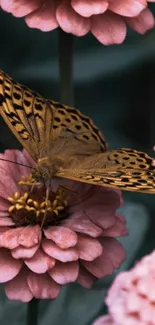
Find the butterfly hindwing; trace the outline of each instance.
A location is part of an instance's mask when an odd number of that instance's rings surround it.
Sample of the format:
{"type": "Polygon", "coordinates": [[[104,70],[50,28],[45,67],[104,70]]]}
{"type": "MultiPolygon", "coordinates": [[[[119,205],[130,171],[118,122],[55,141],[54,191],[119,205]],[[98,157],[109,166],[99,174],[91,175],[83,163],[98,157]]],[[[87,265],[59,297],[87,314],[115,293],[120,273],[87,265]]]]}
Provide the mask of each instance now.
{"type": "Polygon", "coordinates": [[[104,153],[96,155],[94,157],[88,157],[82,161],[75,161],[69,170],[62,169],[57,175],[58,177],[62,177],[86,183],[103,186],[123,189],[124,190],[142,192],[151,193],[155,193],[155,167],[153,163],[153,159],[145,153],[141,152],[131,149],[118,149],[111,152],[104,153]]]}

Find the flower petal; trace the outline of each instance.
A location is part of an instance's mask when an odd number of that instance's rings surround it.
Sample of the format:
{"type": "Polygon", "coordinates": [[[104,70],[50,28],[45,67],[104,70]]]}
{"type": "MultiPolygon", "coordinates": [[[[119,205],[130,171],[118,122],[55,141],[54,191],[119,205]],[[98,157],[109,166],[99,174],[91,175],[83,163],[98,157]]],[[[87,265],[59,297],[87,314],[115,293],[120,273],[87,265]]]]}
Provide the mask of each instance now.
{"type": "Polygon", "coordinates": [[[18,228],[10,229],[6,231],[2,232],[0,232],[0,246],[3,247],[11,249],[13,249],[17,247],[18,247],[19,243],[18,245],[18,239],[19,235],[23,228],[24,227],[20,227],[18,228]]]}
{"type": "Polygon", "coordinates": [[[124,235],[124,236],[128,234],[127,230],[125,226],[125,219],[121,216],[117,214],[116,213],[115,220],[116,220],[115,224],[107,229],[104,230],[102,236],[107,237],[115,237],[124,235]]]}
{"type": "Polygon", "coordinates": [[[70,1],[63,0],[59,5],[56,11],[56,17],[59,24],[62,29],[67,33],[71,33],[79,37],[82,36],[86,35],[89,32],[90,28],[90,20],[87,18],[82,17],[74,11],[69,2],[70,1]]]}
{"type": "Polygon", "coordinates": [[[40,1],[32,0],[1,0],[0,4],[3,10],[7,11],[7,12],[11,13],[15,16],[18,17],[22,17],[26,15],[37,8],[40,4],[40,1]]]}
{"type": "Polygon", "coordinates": [[[116,209],[120,207],[121,201],[121,192],[118,190],[113,190],[106,188],[100,188],[100,187],[96,189],[95,188],[93,194],[92,192],[92,197],[85,201],[84,206],[87,215],[92,222],[103,229],[106,229],[115,224],[116,220],[115,216],[116,210],[116,209]]]}
{"type": "MultiPolygon", "coordinates": [[[[21,180],[21,175],[26,175],[24,176],[29,177],[30,171],[30,169],[26,167],[29,166],[31,168],[35,163],[31,156],[28,153],[24,148],[22,151],[18,150],[11,150],[11,152],[15,152],[15,156],[16,162],[26,166],[23,166],[17,165],[19,169],[19,173],[18,174],[16,173],[18,177],[18,181],[21,180]]],[[[12,175],[13,178],[14,176],[14,171],[13,169],[11,176],[12,175]]],[[[35,0],[37,1],[39,0],[35,0]]]]}
{"type": "Polygon", "coordinates": [[[10,251],[6,249],[0,248],[0,283],[3,283],[8,281],[14,278],[19,272],[20,271],[23,264],[22,260],[16,260],[11,256],[10,251]]]}
{"type": "Polygon", "coordinates": [[[96,277],[91,274],[85,269],[81,266],[80,265],[79,273],[78,277],[76,282],[77,282],[86,288],[89,288],[87,289],[91,288],[96,279],[96,277]]]}
{"type": "Polygon", "coordinates": [[[38,249],[39,248],[39,244],[32,247],[28,248],[22,247],[24,246],[19,246],[16,248],[12,249],[11,253],[14,258],[17,259],[21,259],[21,258],[23,259],[32,258],[38,249]]]}
{"type": "Polygon", "coordinates": [[[92,325],[117,325],[113,319],[111,315],[104,315],[106,316],[102,316],[98,318],[97,319],[95,322],[94,321],[92,325]]]}
{"type": "Polygon", "coordinates": [[[106,0],[71,0],[71,5],[76,12],[80,15],[84,17],[90,17],[90,16],[104,13],[107,10],[108,6],[108,1],[106,0]]]}
{"type": "Polygon", "coordinates": [[[126,257],[126,255],[124,249],[124,248],[121,243],[114,238],[110,238],[106,237],[108,238],[100,238],[100,242],[102,245],[107,257],[106,256],[106,260],[107,258],[111,260],[114,268],[119,268],[121,263],[123,262],[126,257]]]}
{"type": "Polygon", "coordinates": [[[9,216],[7,215],[9,215],[9,211],[8,210],[10,206],[10,201],[9,203],[8,199],[3,199],[1,196],[0,198],[0,215],[3,216],[2,212],[3,213],[4,211],[5,215],[9,216]]]}
{"type": "Polygon", "coordinates": [[[86,217],[78,218],[74,218],[74,215],[72,215],[72,218],[70,218],[66,219],[65,224],[67,226],[71,228],[72,230],[77,232],[86,234],[92,237],[97,237],[101,235],[102,233],[102,229],[97,226],[87,218],[86,217]]]}
{"type": "Polygon", "coordinates": [[[94,260],[93,263],[86,261],[81,261],[82,265],[91,273],[98,278],[101,278],[107,275],[112,274],[115,268],[118,268],[125,258],[125,253],[123,248],[121,244],[116,240],[112,238],[104,238],[99,241],[102,242],[103,248],[104,250],[101,256],[94,260]]]}
{"type": "Polygon", "coordinates": [[[81,264],[91,273],[96,277],[99,278],[105,277],[104,276],[112,274],[114,270],[112,263],[109,259],[107,261],[105,256],[104,252],[102,255],[95,260],[94,259],[93,263],[86,261],[81,261],[81,264]]]}
{"type": "MultiPolygon", "coordinates": [[[[23,158],[24,158],[25,164],[30,166],[30,167],[34,166],[35,162],[34,160],[27,151],[26,149],[22,149],[24,150],[20,151],[21,154],[17,156],[20,161],[18,161],[22,163],[23,162],[23,158]]],[[[27,172],[27,167],[26,170],[27,172]]],[[[39,0],[35,0],[37,1],[39,0]]],[[[18,151],[19,153],[19,150],[18,151]]],[[[29,171],[28,172],[29,174],[29,171]]]]}
{"type": "Polygon", "coordinates": [[[147,8],[141,12],[137,17],[131,18],[126,18],[125,20],[130,27],[136,31],[141,34],[145,34],[149,29],[153,28],[155,23],[153,13],[152,15],[151,11],[147,8]]]}
{"type": "Polygon", "coordinates": [[[51,257],[50,256],[45,254],[42,250],[39,249],[34,256],[30,259],[24,261],[28,268],[35,273],[40,274],[44,273],[51,269],[55,264],[55,260],[51,257]]]}
{"type": "Polygon", "coordinates": [[[36,226],[29,226],[23,227],[23,228],[19,236],[18,241],[19,245],[21,245],[25,247],[29,248],[39,243],[41,239],[42,233],[41,235],[41,230],[39,225],[34,225],[36,226]]]}
{"type": "Polygon", "coordinates": [[[1,177],[0,182],[0,197],[4,199],[8,199],[8,197],[12,196],[14,193],[18,191],[18,187],[17,185],[10,176],[9,176],[7,171],[2,169],[1,167],[0,169],[0,173],[1,177]],[[7,187],[6,185],[7,183],[7,187]]]}
{"type": "Polygon", "coordinates": [[[60,291],[61,286],[52,280],[50,276],[47,274],[48,273],[39,275],[31,272],[28,276],[27,278],[27,282],[30,289],[33,295],[36,299],[53,299],[57,297],[60,291]]]}
{"type": "Polygon", "coordinates": [[[78,274],[79,268],[78,262],[71,262],[65,263],[57,262],[53,269],[52,268],[49,272],[49,274],[53,279],[54,281],[62,285],[72,282],[75,282],[77,278],[78,274]]]}
{"type": "Polygon", "coordinates": [[[15,278],[5,284],[4,289],[5,287],[5,292],[8,298],[12,300],[19,300],[23,302],[29,302],[33,297],[26,280],[27,272],[24,270],[22,270],[15,278]]]}
{"type": "Polygon", "coordinates": [[[97,239],[93,238],[90,237],[85,235],[79,234],[78,237],[78,242],[76,246],[79,252],[79,258],[83,260],[92,261],[102,254],[103,250],[103,248],[102,246],[97,239]]]}
{"type": "Polygon", "coordinates": [[[51,241],[52,240],[43,239],[42,243],[42,247],[45,253],[54,258],[62,262],[67,262],[74,261],[78,260],[79,256],[78,250],[75,248],[71,248],[63,250],[59,248],[56,244],[51,241]]]}
{"type": "Polygon", "coordinates": [[[44,233],[47,239],[50,239],[56,243],[60,248],[64,249],[75,246],[77,242],[77,236],[75,232],[68,228],[62,227],[63,226],[58,226],[56,227],[49,227],[46,229],[44,229],[44,233]]]}
{"type": "Polygon", "coordinates": [[[101,15],[93,16],[92,19],[91,33],[98,39],[98,41],[105,45],[117,44],[121,44],[124,40],[126,36],[127,31],[125,23],[121,17],[109,11],[101,15]]]}
{"type": "Polygon", "coordinates": [[[120,15],[129,17],[133,17],[138,15],[147,5],[147,1],[145,0],[113,0],[109,0],[109,9],[114,12],[120,15]]]}
{"type": "Polygon", "coordinates": [[[28,26],[32,28],[36,28],[41,30],[45,32],[53,30],[58,27],[58,23],[56,19],[56,13],[57,1],[53,0],[51,1],[47,1],[40,6],[37,10],[26,16],[25,20],[28,26]]]}
{"type": "Polygon", "coordinates": [[[10,217],[0,217],[0,226],[11,226],[15,225],[15,224],[10,217]]]}
{"type": "MultiPolygon", "coordinates": [[[[15,162],[15,164],[10,164],[10,162],[5,161],[5,165],[4,166],[4,162],[0,161],[0,169],[3,168],[7,171],[8,176],[16,183],[21,179],[21,175],[25,175],[27,177],[29,176],[30,170],[29,168],[16,164],[16,163],[20,163],[24,165],[29,166],[30,164],[30,167],[34,165],[34,160],[32,165],[32,160],[31,158],[31,163],[29,162],[25,153],[26,152],[25,150],[21,151],[17,150],[5,150],[5,153],[1,155],[0,156],[3,160],[5,155],[5,159],[8,160],[15,162]]],[[[12,195],[14,193],[13,191],[12,195]]],[[[18,191],[18,188],[17,189],[18,191]]]]}

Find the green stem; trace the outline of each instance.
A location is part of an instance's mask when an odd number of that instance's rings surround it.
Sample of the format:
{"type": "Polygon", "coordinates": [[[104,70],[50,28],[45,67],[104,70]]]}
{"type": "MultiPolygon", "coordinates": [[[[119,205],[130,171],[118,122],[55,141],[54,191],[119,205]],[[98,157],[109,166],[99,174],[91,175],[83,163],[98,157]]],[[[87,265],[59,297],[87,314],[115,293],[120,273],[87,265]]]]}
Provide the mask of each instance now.
{"type": "Polygon", "coordinates": [[[27,308],[27,325],[37,325],[38,323],[38,310],[39,300],[34,298],[28,303],[27,308]]]}
{"type": "Polygon", "coordinates": [[[61,29],[59,29],[59,64],[60,84],[60,99],[63,104],[72,105],[72,107],[74,103],[73,78],[73,35],[71,34],[66,33],[61,29]]]}

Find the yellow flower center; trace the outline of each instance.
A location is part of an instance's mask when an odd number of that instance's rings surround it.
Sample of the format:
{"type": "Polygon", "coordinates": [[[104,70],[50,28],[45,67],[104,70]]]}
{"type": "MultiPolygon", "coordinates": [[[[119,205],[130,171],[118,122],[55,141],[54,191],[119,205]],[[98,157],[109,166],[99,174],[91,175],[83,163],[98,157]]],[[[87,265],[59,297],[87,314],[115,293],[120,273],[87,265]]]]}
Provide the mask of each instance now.
{"type": "Polygon", "coordinates": [[[60,186],[56,192],[52,192],[52,190],[48,188],[48,198],[47,195],[47,190],[44,186],[40,184],[36,184],[30,175],[29,179],[24,178],[18,183],[23,185],[22,186],[27,187],[27,190],[22,188],[21,192],[15,192],[14,197],[8,197],[8,199],[11,204],[8,211],[11,216],[17,227],[30,224],[40,224],[41,226],[54,225],[59,224],[61,220],[65,218],[65,209],[69,203],[64,199],[66,190],[60,186]],[[24,185],[31,185],[28,190],[28,186],[24,185]]]}

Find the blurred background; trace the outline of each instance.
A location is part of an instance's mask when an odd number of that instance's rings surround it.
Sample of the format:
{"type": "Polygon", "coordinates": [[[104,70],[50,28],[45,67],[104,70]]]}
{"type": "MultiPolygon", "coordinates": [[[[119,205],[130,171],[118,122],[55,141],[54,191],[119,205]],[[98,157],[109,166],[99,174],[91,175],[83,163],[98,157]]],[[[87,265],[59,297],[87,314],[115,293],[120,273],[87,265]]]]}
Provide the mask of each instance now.
{"type": "MultiPolygon", "coordinates": [[[[152,156],[154,155],[152,148],[155,142],[155,29],[142,36],[129,29],[127,38],[123,45],[106,47],[99,43],[91,34],[81,38],[74,38],[74,86],[75,106],[84,113],[92,117],[95,123],[102,131],[111,149],[123,147],[130,147],[141,151],[145,151],[152,156]]],[[[0,10],[0,36],[1,40],[0,51],[0,68],[14,78],[34,90],[40,92],[42,96],[60,101],[60,85],[58,59],[59,52],[58,31],[44,33],[38,30],[34,30],[27,27],[23,19],[18,19],[0,10]]],[[[87,290],[76,284],[68,285],[63,288],[60,295],[56,301],[41,301],[40,306],[40,324],[46,325],[51,324],[58,325],[63,324],[65,318],[65,325],[90,325],[93,320],[105,311],[104,298],[113,276],[97,282],[91,290],[87,290]]],[[[155,210],[155,200],[153,195],[125,192],[123,194],[125,203],[120,212],[125,216],[130,236],[121,240],[126,249],[127,259],[120,269],[128,269],[139,258],[154,249],[155,210]]],[[[0,323],[7,325],[25,324],[26,304],[9,301],[6,297],[1,286],[0,297],[0,323]]],[[[14,137],[0,116],[0,146],[2,151],[6,148],[20,148],[19,144],[14,137]]],[[[155,6],[151,6],[155,15],[155,6]]]]}

